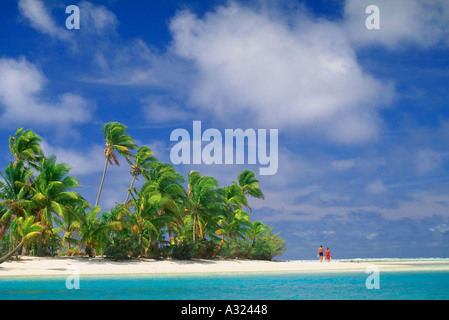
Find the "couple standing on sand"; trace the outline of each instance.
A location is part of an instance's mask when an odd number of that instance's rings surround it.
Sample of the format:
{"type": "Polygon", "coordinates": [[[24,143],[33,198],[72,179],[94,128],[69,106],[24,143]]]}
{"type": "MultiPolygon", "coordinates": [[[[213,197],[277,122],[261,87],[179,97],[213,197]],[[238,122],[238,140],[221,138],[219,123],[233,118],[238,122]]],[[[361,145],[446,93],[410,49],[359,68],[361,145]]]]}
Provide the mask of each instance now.
{"type": "Polygon", "coordinates": [[[329,249],[328,246],[325,252],[321,244],[318,250],[318,255],[321,263],[323,260],[323,255],[325,254],[326,259],[329,263],[331,259],[331,254],[329,249]]]}

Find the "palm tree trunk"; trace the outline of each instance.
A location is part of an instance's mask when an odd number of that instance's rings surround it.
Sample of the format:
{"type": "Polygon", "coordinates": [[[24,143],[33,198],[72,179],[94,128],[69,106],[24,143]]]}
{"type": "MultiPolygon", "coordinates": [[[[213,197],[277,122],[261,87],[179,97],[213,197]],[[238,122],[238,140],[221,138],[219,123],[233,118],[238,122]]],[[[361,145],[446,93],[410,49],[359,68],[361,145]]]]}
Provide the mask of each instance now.
{"type": "Polygon", "coordinates": [[[40,234],[39,235],[38,242],[37,255],[38,257],[42,257],[43,255],[43,241],[42,237],[43,237],[42,233],[40,234]]]}
{"type": "Polygon", "coordinates": [[[15,254],[20,250],[24,243],[25,239],[26,238],[23,238],[19,245],[13,250],[8,253],[8,254],[1,258],[0,259],[0,264],[8,260],[15,254]]]}
{"type": "Polygon", "coordinates": [[[200,222],[198,218],[199,235],[202,240],[204,237],[203,224],[202,226],[201,220],[200,222]]]}
{"type": "Polygon", "coordinates": [[[101,194],[104,182],[107,169],[108,163],[108,158],[106,158],[104,169],[104,170],[103,174],[99,191],[96,201],[95,206],[98,206],[99,201],[101,194]]]}
{"type": "Polygon", "coordinates": [[[196,221],[195,217],[194,215],[193,222],[193,228],[192,241],[195,242],[195,237],[196,229],[195,231],[196,221]]]}
{"type": "Polygon", "coordinates": [[[222,238],[217,248],[217,252],[216,250],[215,256],[219,256],[217,255],[219,254],[224,243],[224,235],[222,235],[222,238]]]}
{"type": "Polygon", "coordinates": [[[0,241],[4,239],[6,231],[9,224],[10,218],[9,216],[5,221],[1,228],[0,229],[0,241]]]}
{"type": "Polygon", "coordinates": [[[125,204],[128,202],[130,195],[132,189],[135,181],[136,179],[136,175],[133,175],[133,179],[131,184],[130,189],[128,193],[127,197],[125,201],[125,204]]]}

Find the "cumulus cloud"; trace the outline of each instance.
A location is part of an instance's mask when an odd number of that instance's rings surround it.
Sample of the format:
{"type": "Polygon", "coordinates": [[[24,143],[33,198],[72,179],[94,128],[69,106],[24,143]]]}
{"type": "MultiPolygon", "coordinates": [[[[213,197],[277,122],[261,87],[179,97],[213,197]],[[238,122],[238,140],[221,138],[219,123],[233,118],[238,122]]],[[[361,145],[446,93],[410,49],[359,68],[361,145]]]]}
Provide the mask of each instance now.
{"type": "Polygon", "coordinates": [[[345,11],[344,24],[350,38],[354,44],[359,45],[379,44],[391,49],[401,49],[407,44],[412,44],[421,47],[428,47],[441,44],[445,45],[449,45],[449,2],[445,0],[430,0],[426,1],[416,0],[401,0],[389,1],[367,0],[347,0],[345,4],[345,11]],[[364,12],[369,5],[377,5],[379,9],[380,25],[380,29],[376,30],[368,30],[365,26],[365,21],[369,15],[364,12]]]}
{"type": "Polygon", "coordinates": [[[119,24],[119,22],[115,14],[102,5],[95,5],[91,3],[86,1],[79,2],[80,13],[82,13],[82,30],[91,33],[99,35],[103,35],[109,33],[115,33],[116,29],[119,24]]]}
{"type": "Polygon", "coordinates": [[[98,145],[94,145],[87,150],[80,150],[51,145],[46,141],[42,141],[41,144],[42,149],[47,156],[53,154],[57,156],[58,162],[66,163],[68,165],[72,167],[70,174],[77,176],[94,174],[97,173],[101,173],[105,162],[104,151],[104,147],[98,145]]]}
{"type": "MultiPolygon", "coordinates": [[[[72,36],[73,32],[68,31],[64,25],[57,24],[51,14],[49,8],[45,6],[44,2],[40,0],[19,0],[18,4],[19,12],[30,24],[33,28],[56,39],[69,42],[75,44],[76,39],[72,36]]],[[[86,1],[81,1],[78,5],[80,12],[80,17],[82,14],[82,21],[80,18],[80,29],[76,31],[78,37],[87,37],[104,36],[108,34],[114,34],[118,24],[118,20],[114,14],[102,5],[95,5],[86,1]]]]}
{"type": "Polygon", "coordinates": [[[367,183],[366,189],[367,193],[373,195],[379,195],[383,194],[387,192],[387,188],[385,184],[379,179],[376,179],[376,180],[368,184],[367,183]]]}
{"type": "Polygon", "coordinates": [[[37,0],[19,0],[18,5],[19,10],[22,16],[28,20],[32,27],[40,32],[47,34],[57,39],[65,41],[69,41],[71,39],[70,35],[65,28],[57,25],[45,7],[43,1],[37,0]]]}
{"type": "Polygon", "coordinates": [[[74,124],[84,123],[90,120],[92,105],[82,96],[71,93],[64,93],[55,99],[47,98],[43,94],[47,79],[41,70],[24,58],[15,59],[11,58],[1,58],[0,61],[0,92],[0,124],[5,127],[21,125],[29,125],[33,124],[42,127],[50,125],[67,130],[74,124]]]}
{"type": "Polygon", "coordinates": [[[193,115],[187,111],[178,103],[170,97],[162,96],[149,96],[141,100],[143,110],[144,110],[145,117],[149,122],[154,123],[170,123],[184,121],[191,119],[193,115]]]}
{"type": "Polygon", "coordinates": [[[347,143],[370,140],[376,136],[379,124],[377,107],[390,103],[394,90],[390,84],[381,82],[365,72],[358,64],[355,53],[347,41],[345,33],[339,25],[325,20],[316,21],[303,12],[299,12],[298,22],[293,26],[277,14],[273,14],[263,9],[255,9],[232,3],[227,6],[222,6],[200,18],[188,11],[179,12],[171,21],[170,28],[173,35],[172,52],[194,64],[197,70],[197,76],[191,87],[191,103],[204,112],[210,113],[223,121],[234,124],[236,120],[257,125],[288,129],[306,128],[317,131],[334,140],[347,143]]]}
{"type": "Polygon", "coordinates": [[[330,164],[332,168],[338,171],[345,171],[354,168],[356,164],[356,159],[345,159],[341,160],[336,160],[331,162],[330,164]]]}
{"type": "Polygon", "coordinates": [[[427,148],[426,149],[422,149],[418,151],[417,155],[415,157],[415,170],[416,174],[420,176],[427,175],[433,173],[441,168],[442,164],[442,157],[440,153],[431,149],[427,148]]]}

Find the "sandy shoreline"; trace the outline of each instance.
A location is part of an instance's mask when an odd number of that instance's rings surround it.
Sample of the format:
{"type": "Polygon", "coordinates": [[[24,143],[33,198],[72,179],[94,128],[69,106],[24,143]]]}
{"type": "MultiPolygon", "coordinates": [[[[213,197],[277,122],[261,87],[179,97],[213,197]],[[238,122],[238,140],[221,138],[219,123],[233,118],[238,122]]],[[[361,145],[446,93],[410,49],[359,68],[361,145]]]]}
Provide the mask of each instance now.
{"type": "Polygon", "coordinates": [[[20,261],[10,261],[0,264],[0,277],[23,276],[51,276],[66,275],[76,270],[82,275],[147,274],[175,274],[241,272],[358,272],[364,272],[370,266],[376,265],[380,272],[389,270],[402,271],[435,270],[442,270],[449,271],[449,261],[409,261],[405,260],[395,261],[362,261],[358,262],[350,261],[333,261],[329,263],[316,261],[265,261],[243,260],[192,260],[188,261],[170,260],[159,261],[147,259],[124,261],[113,261],[101,258],[84,258],[66,257],[50,258],[22,257],[20,261]]]}

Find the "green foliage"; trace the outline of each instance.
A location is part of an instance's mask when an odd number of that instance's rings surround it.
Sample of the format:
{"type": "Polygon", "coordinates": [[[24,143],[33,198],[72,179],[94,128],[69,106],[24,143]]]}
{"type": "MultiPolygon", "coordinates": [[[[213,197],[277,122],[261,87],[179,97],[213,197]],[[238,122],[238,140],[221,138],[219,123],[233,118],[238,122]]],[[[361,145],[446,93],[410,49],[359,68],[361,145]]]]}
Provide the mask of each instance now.
{"type": "Polygon", "coordinates": [[[174,259],[181,260],[188,260],[193,258],[194,252],[194,246],[192,241],[188,240],[184,240],[174,244],[172,244],[164,248],[163,249],[163,255],[166,257],[170,257],[174,259]]]}
{"type": "Polygon", "coordinates": [[[7,254],[9,250],[8,251],[9,242],[7,237],[5,237],[1,240],[0,241],[0,257],[5,255],[7,254]]]}
{"type": "Polygon", "coordinates": [[[278,234],[272,234],[272,227],[264,231],[262,236],[259,240],[255,242],[251,252],[252,252],[252,259],[265,260],[272,260],[276,256],[278,256],[284,253],[286,249],[286,244],[285,240],[281,238],[278,234]]]}
{"type": "Polygon", "coordinates": [[[138,243],[138,236],[136,235],[125,236],[120,234],[116,236],[105,246],[104,250],[104,254],[108,259],[118,260],[134,258],[139,257],[141,250],[138,243]]]}
{"type": "Polygon", "coordinates": [[[16,132],[14,136],[9,137],[9,148],[11,153],[15,159],[14,166],[17,166],[20,161],[24,161],[32,165],[38,161],[43,158],[43,153],[41,147],[40,148],[41,137],[39,136],[31,130],[23,130],[23,128],[19,128],[16,132]]]}
{"type": "Polygon", "coordinates": [[[247,239],[239,238],[231,238],[225,243],[220,252],[220,256],[230,259],[252,259],[252,254],[251,252],[252,248],[252,242],[247,239]]]}
{"type": "Polygon", "coordinates": [[[259,237],[256,241],[251,240],[251,239],[235,238],[230,239],[223,247],[220,252],[220,255],[226,258],[232,258],[266,260],[271,260],[275,257],[284,253],[286,249],[286,241],[277,235],[272,233],[272,227],[266,227],[261,233],[259,237]]]}
{"type": "Polygon", "coordinates": [[[273,232],[272,228],[259,221],[252,221],[252,210],[248,203],[248,197],[264,199],[258,180],[252,170],[243,170],[229,186],[220,187],[215,178],[192,171],[187,175],[187,189],[184,184],[186,178],[175,171],[174,165],[158,162],[150,147],[145,146],[137,147],[126,130],[126,126],[117,122],[108,122],[101,128],[105,141],[105,165],[96,203],[99,201],[108,165],[119,165],[118,156],[122,156],[130,166],[131,186],[123,191],[124,203],[117,203],[109,212],[105,212],[97,205],[92,207],[76,190],[80,186],[76,177],[70,175],[71,167],[63,163],[58,163],[55,155],[45,156],[40,146],[41,138],[33,131],[20,128],[9,140],[9,147],[14,160],[0,174],[0,257],[22,242],[23,248],[29,254],[84,254],[92,257],[103,254],[112,259],[125,259],[138,257],[186,259],[207,259],[216,257],[269,260],[285,252],[285,241],[273,232]],[[138,177],[145,181],[139,189],[133,186],[138,177]],[[28,230],[28,237],[23,233],[28,230]]]}
{"type": "Polygon", "coordinates": [[[200,259],[208,259],[213,258],[215,254],[217,249],[217,245],[214,241],[203,238],[202,239],[198,239],[194,242],[188,238],[183,241],[170,245],[164,249],[164,255],[180,260],[188,260],[193,258],[200,259]]]}
{"type": "Polygon", "coordinates": [[[132,165],[131,159],[133,155],[132,155],[131,151],[137,148],[132,139],[130,135],[125,132],[127,128],[126,126],[120,123],[116,122],[107,122],[102,128],[103,135],[106,142],[106,147],[104,151],[105,157],[105,165],[101,182],[99,191],[95,205],[96,206],[98,205],[102,190],[108,163],[112,165],[120,165],[115,152],[123,156],[130,165],[132,165]]]}

